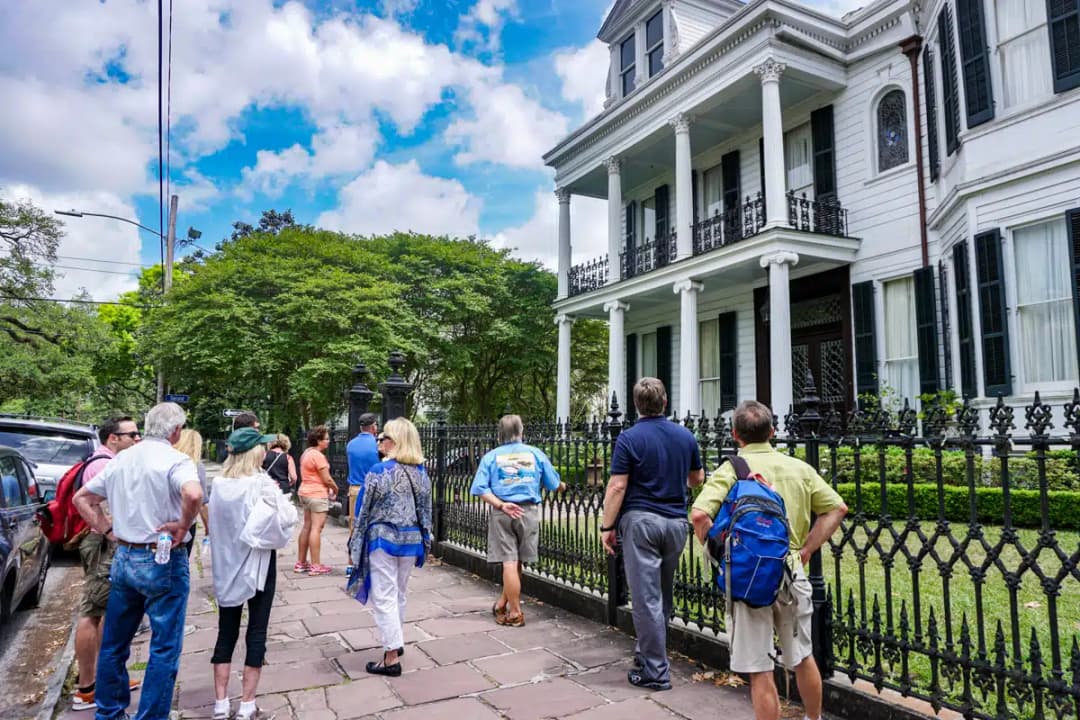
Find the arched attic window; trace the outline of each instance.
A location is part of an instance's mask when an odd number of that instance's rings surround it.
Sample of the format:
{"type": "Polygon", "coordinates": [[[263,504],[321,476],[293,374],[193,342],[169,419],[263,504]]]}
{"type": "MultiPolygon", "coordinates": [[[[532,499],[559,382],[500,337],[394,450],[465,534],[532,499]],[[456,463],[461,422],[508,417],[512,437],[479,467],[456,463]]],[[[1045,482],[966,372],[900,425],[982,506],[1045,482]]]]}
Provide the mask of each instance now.
{"type": "Polygon", "coordinates": [[[883,172],[907,163],[909,157],[906,97],[901,89],[893,89],[880,98],[876,112],[876,123],[878,158],[878,172],[883,172]]]}

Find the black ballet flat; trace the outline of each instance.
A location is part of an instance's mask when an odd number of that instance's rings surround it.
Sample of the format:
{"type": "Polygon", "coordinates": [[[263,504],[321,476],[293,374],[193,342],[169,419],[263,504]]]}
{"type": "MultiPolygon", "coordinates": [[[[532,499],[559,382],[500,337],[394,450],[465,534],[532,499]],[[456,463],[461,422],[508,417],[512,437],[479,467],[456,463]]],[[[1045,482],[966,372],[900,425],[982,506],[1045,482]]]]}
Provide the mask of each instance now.
{"type": "Polygon", "coordinates": [[[402,675],[402,670],[400,662],[390,665],[386,665],[382,662],[369,661],[366,665],[366,671],[371,674],[381,675],[393,677],[398,677],[402,675]]]}

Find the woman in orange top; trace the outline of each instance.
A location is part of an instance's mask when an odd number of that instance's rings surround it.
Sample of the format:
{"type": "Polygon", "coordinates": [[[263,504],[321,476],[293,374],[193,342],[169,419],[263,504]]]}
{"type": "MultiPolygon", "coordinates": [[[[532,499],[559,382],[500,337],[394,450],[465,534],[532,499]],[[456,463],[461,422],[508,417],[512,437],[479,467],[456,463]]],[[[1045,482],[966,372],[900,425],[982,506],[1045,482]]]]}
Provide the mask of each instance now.
{"type": "Polygon", "coordinates": [[[307,436],[307,447],[300,459],[301,482],[298,495],[303,514],[303,523],[298,540],[298,560],[294,566],[294,572],[321,575],[331,572],[331,568],[320,563],[321,537],[331,502],[336,498],[337,487],[329,472],[329,463],[324,453],[329,446],[330,438],[328,427],[320,425],[312,429],[307,436]],[[306,562],[310,550],[311,563],[306,562]]]}

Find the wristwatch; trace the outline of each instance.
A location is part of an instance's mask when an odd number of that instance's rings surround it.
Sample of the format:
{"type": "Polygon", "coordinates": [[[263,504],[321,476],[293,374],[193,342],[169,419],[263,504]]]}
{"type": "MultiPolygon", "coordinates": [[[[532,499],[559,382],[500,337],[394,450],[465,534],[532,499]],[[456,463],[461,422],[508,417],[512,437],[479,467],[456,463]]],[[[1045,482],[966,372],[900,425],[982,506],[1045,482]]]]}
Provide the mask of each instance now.
{"type": "Polygon", "coordinates": [[[617,526],[613,525],[609,527],[605,527],[601,525],[600,530],[602,532],[606,532],[613,531],[617,528],[615,527],[617,526]]]}

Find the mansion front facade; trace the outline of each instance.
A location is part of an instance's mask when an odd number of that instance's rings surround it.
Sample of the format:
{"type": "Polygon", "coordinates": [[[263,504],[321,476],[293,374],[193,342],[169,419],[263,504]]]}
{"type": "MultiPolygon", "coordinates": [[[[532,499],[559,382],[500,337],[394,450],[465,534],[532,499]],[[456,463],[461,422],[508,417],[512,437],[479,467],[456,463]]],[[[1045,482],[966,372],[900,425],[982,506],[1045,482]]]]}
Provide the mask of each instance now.
{"type": "Polygon", "coordinates": [[[746,398],[759,398],[781,414],[797,406],[808,369],[824,402],[848,410],[865,394],[907,398],[948,390],[984,405],[1001,396],[1014,405],[1029,403],[1035,392],[1060,406],[1077,385],[1080,251],[1080,0],[878,0],[838,20],[791,0],[617,0],[599,33],[610,53],[605,109],[561,141],[544,159],[557,172],[559,291],[554,307],[559,330],[557,416],[570,417],[572,322],[585,316],[610,322],[608,385],[624,407],[637,377],[658,376],[668,385],[672,414],[716,417],[746,398]],[[608,200],[607,254],[574,264],[570,206],[576,194],[608,200]]]}

